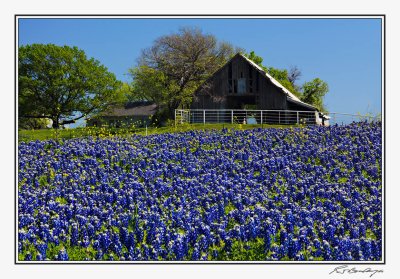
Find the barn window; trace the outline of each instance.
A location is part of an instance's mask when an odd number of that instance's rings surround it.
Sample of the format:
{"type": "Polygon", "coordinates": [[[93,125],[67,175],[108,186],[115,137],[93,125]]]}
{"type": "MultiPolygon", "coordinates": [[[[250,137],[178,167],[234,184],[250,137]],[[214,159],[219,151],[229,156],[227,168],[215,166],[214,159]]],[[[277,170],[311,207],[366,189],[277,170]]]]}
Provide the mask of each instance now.
{"type": "Polygon", "coordinates": [[[245,94],[246,92],[246,80],[245,78],[241,78],[239,79],[238,80],[238,94],[245,94]]]}

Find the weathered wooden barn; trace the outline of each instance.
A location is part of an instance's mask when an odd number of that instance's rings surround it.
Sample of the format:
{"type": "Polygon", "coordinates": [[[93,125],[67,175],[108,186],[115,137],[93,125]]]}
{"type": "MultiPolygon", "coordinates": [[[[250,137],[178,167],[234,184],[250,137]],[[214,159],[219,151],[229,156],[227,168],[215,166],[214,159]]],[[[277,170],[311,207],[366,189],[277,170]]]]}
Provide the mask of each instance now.
{"type": "Polygon", "coordinates": [[[191,107],[191,109],[245,109],[268,110],[283,110],[306,111],[319,111],[315,107],[303,102],[255,63],[247,58],[243,54],[238,53],[216,72],[202,85],[196,90],[191,107]]]}

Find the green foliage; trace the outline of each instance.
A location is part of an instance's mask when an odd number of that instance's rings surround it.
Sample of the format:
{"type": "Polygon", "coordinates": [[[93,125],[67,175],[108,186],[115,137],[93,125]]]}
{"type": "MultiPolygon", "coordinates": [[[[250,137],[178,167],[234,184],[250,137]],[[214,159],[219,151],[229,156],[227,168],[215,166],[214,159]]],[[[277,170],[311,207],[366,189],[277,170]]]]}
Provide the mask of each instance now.
{"type": "Polygon", "coordinates": [[[43,175],[39,177],[38,182],[41,187],[44,187],[48,185],[48,179],[46,175],[43,175]]]}
{"type": "Polygon", "coordinates": [[[233,210],[237,208],[231,203],[230,203],[226,205],[224,209],[225,214],[227,214],[233,210]]]}
{"type": "Polygon", "coordinates": [[[129,83],[123,82],[120,87],[116,90],[116,95],[118,96],[120,104],[126,104],[124,103],[129,102],[140,101],[140,100],[136,98],[136,97],[133,93],[133,89],[131,85],[129,83]]]}
{"type": "Polygon", "coordinates": [[[165,74],[161,71],[150,67],[146,65],[143,65],[138,67],[129,69],[129,73],[133,79],[132,88],[132,98],[138,100],[145,100],[152,101],[160,105],[164,105],[168,103],[168,98],[169,92],[175,89],[172,83],[169,83],[165,74]]]}
{"type": "Polygon", "coordinates": [[[377,239],[376,236],[370,228],[369,227],[366,231],[366,238],[369,239],[375,240],[377,239]]]}
{"type": "MultiPolygon", "coordinates": [[[[27,142],[37,140],[42,140],[57,139],[61,141],[75,138],[90,137],[97,137],[101,138],[112,137],[128,137],[133,134],[146,135],[146,128],[111,128],[85,127],[87,128],[64,129],[58,130],[58,134],[54,133],[54,129],[36,130],[22,130],[18,131],[18,142],[27,142]]],[[[166,127],[148,127],[147,131],[147,135],[166,133],[184,132],[194,130],[209,130],[213,129],[220,130],[224,128],[231,129],[238,129],[243,130],[243,129],[266,128],[289,128],[293,126],[289,125],[278,125],[258,124],[254,125],[232,124],[180,124],[175,127],[175,121],[169,120],[166,127]]],[[[301,126],[293,125],[297,128],[301,126]]]]}
{"type": "Polygon", "coordinates": [[[47,128],[50,124],[51,123],[49,119],[41,118],[24,118],[22,117],[18,119],[18,129],[42,129],[47,128]]]}
{"type": "Polygon", "coordinates": [[[288,75],[288,71],[284,69],[285,70],[278,69],[271,67],[268,68],[268,73],[281,84],[292,93],[298,97],[302,96],[301,95],[301,92],[297,91],[296,89],[290,81],[288,75]]]}
{"type": "Polygon", "coordinates": [[[271,67],[268,68],[268,73],[275,79],[279,81],[288,80],[288,74],[287,70],[282,70],[271,67]]]}
{"type": "Polygon", "coordinates": [[[347,182],[348,180],[348,178],[346,177],[342,177],[338,179],[338,183],[341,183],[342,184],[347,182]]]}
{"type": "Polygon", "coordinates": [[[142,65],[138,67],[130,69],[129,72],[133,79],[132,86],[131,85],[132,90],[131,99],[152,101],[160,107],[154,116],[153,114],[152,121],[155,125],[161,125],[170,117],[172,104],[175,103],[183,104],[187,106],[190,104],[194,90],[198,84],[189,86],[188,84],[179,94],[174,94],[180,90],[180,89],[176,82],[171,81],[165,73],[160,70],[152,68],[146,65],[142,65]]]}
{"type": "MultiPolygon", "coordinates": [[[[166,108],[168,113],[167,118],[173,119],[174,110],[180,107],[186,107],[190,105],[194,92],[201,84],[227,61],[234,53],[234,49],[230,44],[224,43],[218,43],[216,38],[212,35],[207,34],[203,34],[201,30],[194,28],[183,28],[178,32],[158,38],[150,48],[144,50],[140,59],[139,65],[129,70],[133,80],[132,87],[135,98],[154,101],[161,107],[166,108]]],[[[165,121],[165,118],[159,121],[165,121]]]]}
{"type": "Polygon", "coordinates": [[[54,200],[57,202],[61,204],[66,204],[67,202],[67,200],[63,197],[58,197],[54,200]]]}
{"type": "Polygon", "coordinates": [[[290,73],[286,70],[279,69],[271,67],[266,67],[262,65],[263,59],[252,51],[248,54],[245,54],[246,57],[250,59],[265,70],[269,74],[281,84],[292,93],[298,97],[304,102],[314,106],[323,112],[326,112],[323,102],[323,98],[328,91],[328,84],[321,79],[317,78],[309,82],[303,84],[302,89],[294,83],[301,75],[300,70],[296,67],[291,67],[290,73]]]}
{"type": "Polygon", "coordinates": [[[303,93],[301,99],[303,101],[316,107],[321,111],[326,111],[326,109],[323,104],[323,98],[329,90],[328,85],[327,83],[322,80],[318,78],[315,78],[315,79],[309,82],[304,83],[303,88],[303,93]]]}
{"type": "Polygon", "coordinates": [[[254,51],[252,51],[248,54],[244,54],[247,58],[251,60],[259,66],[263,68],[264,70],[268,70],[262,65],[263,59],[263,58],[257,55],[256,55],[254,51]]]}
{"type": "Polygon", "coordinates": [[[19,117],[36,118],[48,118],[53,120],[53,127],[57,128],[65,124],[72,123],[76,120],[90,114],[105,110],[111,104],[117,102],[120,98],[116,91],[122,84],[116,80],[115,75],[111,73],[98,61],[92,58],[88,59],[83,51],[75,47],[38,44],[20,46],[18,53],[18,91],[19,117]]]}

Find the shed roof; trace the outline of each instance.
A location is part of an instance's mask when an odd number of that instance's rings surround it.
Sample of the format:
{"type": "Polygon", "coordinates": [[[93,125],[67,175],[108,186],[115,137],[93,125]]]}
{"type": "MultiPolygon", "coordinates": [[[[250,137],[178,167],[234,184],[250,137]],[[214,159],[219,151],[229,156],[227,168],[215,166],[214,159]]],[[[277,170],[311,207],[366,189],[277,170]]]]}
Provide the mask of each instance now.
{"type": "Polygon", "coordinates": [[[157,109],[157,105],[151,102],[142,101],[140,102],[132,102],[128,103],[123,106],[121,106],[115,107],[110,110],[104,112],[99,115],[100,116],[106,117],[110,117],[135,116],[148,116],[153,115],[156,113],[157,109]]]}

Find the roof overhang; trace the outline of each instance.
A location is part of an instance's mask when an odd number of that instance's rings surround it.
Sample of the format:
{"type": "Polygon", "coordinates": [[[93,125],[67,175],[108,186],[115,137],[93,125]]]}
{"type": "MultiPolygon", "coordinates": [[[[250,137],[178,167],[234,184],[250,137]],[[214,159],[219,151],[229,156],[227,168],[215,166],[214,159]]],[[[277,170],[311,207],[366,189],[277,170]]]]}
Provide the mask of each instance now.
{"type": "Polygon", "coordinates": [[[287,97],[287,101],[303,107],[310,109],[314,111],[320,111],[317,108],[313,106],[298,100],[293,99],[289,97],[287,97]]]}

